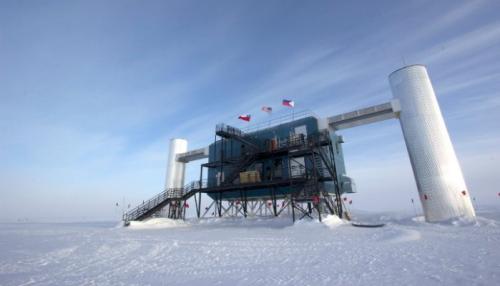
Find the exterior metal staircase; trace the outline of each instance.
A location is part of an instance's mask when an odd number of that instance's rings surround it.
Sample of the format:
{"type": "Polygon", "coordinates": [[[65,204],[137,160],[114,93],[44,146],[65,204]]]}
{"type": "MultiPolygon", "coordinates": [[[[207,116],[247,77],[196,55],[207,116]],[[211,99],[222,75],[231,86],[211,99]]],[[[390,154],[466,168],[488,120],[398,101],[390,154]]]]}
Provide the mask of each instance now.
{"type": "Polygon", "coordinates": [[[234,127],[222,123],[216,125],[216,135],[220,136],[224,138],[227,138],[236,140],[247,146],[248,146],[254,150],[252,151],[260,151],[260,146],[259,148],[260,143],[256,139],[251,137],[250,135],[246,134],[238,128],[234,127]]]}
{"type": "Polygon", "coordinates": [[[246,170],[244,169],[248,167],[254,163],[256,159],[256,157],[251,155],[247,155],[242,160],[237,163],[232,167],[232,171],[225,182],[223,183],[228,184],[232,184],[235,179],[239,177],[240,172],[246,170]]]}
{"type": "MultiPolygon", "coordinates": [[[[205,183],[198,181],[194,181],[181,188],[176,188],[168,189],[158,194],[152,198],[142,203],[133,209],[124,214],[122,219],[126,223],[130,221],[143,220],[152,216],[158,212],[166,206],[175,203],[176,206],[180,205],[179,203],[187,200],[197,193],[200,188],[204,187],[205,183]]],[[[180,207],[183,208],[182,204],[180,207]]]]}

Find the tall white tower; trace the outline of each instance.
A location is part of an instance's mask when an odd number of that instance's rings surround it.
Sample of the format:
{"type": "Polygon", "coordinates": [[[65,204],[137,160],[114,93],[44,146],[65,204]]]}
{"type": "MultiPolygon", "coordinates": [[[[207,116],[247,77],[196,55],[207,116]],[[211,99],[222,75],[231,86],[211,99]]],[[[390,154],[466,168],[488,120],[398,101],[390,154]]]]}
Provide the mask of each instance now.
{"type": "Polygon", "coordinates": [[[399,99],[400,109],[399,117],[406,144],[418,189],[426,220],[430,222],[436,222],[461,217],[472,219],[476,216],[465,181],[437,101],[432,85],[425,66],[419,65],[413,65],[399,69],[388,76],[394,98],[399,99]]]}
{"type": "Polygon", "coordinates": [[[165,189],[178,188],[182,188],[184,185],[184,181],[185,167],[186,163],[177,161],[177,156],[179,153],[183,153],[187,152],[188,146],[187,140],[183,139],[171,139],[170,142],[168,159],[167,166],[166,174],[165,189]]]}

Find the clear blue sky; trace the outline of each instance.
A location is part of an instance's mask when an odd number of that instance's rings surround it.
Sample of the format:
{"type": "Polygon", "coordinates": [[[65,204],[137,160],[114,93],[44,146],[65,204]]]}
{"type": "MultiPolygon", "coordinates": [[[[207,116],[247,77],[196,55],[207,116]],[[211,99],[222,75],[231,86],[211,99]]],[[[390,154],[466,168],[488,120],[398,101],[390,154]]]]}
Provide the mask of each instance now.
{"type": "MultiPolygon", "coordinates": [[[[169,137],[188,138],[190,148],[203,147],[212,141],[215,123],[222,122],[245,126],[234,118],[241,113],[252,113],[257,121],[265,119],[259,107],[270,104],[279,112],[281,98],[294,98],[298,110],[309,109],[324,117],[389,100],[391,96],[387,78],[389,73],[405,64],[420,63],[427,65],[471,193],[479,202],[499,205],[500,165],[500,1],[490,1],[36,1],[2,0],[0,4],[0,220],[117,219],[115,203],[124,200],[133,204],[162,191],[169,137]]],[[[358,194],[352,196],[356,209],[411,210],[409,198],[416,197],[416,188],[398,122],[394,120],[344,131],[347,170],[358,182],[358,194]]],[[[190,165],[187,180],[197,177],[198,165],[190,165]]]]}

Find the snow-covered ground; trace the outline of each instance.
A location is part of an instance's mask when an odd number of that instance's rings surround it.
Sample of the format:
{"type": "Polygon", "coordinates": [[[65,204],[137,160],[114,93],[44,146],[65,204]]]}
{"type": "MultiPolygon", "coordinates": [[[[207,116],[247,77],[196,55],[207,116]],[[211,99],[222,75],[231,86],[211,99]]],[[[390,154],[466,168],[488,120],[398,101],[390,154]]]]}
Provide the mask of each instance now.
{"type": "Polygon", "coordinates": [[[333,218],[329,219],[327,225],[318,222],[302,221],[292,226],[290,219],[212,219],[199,222],[173,222],[161,219],[124,228],[116,227],[116,223],[14,224],[0,224],[0,285],[293,285],[500,285],[500,207],[480,210],[477,223],[471,225],[460,223],[448,225],[428,224],[417,218],[386,214],[357,215],[358,220],[382,221],[388,224],[382,228],[357,228],[333,218]]]}

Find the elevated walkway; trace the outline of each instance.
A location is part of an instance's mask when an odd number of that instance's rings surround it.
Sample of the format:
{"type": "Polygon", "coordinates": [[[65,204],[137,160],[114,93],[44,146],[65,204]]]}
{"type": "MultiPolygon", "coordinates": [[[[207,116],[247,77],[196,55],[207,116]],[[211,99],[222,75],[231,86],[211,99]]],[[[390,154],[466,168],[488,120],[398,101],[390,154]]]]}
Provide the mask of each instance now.
{"type": "Polygon", "coordinates": [[[204,147],[183,153],[177,155],[176,160],[180,162],[186,163],[197,160],[208,158],[209,154],[209,150],[208,147],[204,147]]]}
{"type": "Polygon", "coordinates": [[[393,100],[386,103],[373,106],[337,115],[329,117],[327,119],[329,126],[335,130],[345,129],[363,125],[397,117],[400,111],[400,105],[398,100],[393,100]]]}

